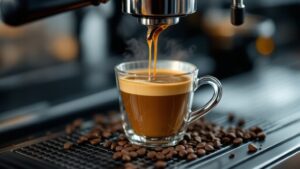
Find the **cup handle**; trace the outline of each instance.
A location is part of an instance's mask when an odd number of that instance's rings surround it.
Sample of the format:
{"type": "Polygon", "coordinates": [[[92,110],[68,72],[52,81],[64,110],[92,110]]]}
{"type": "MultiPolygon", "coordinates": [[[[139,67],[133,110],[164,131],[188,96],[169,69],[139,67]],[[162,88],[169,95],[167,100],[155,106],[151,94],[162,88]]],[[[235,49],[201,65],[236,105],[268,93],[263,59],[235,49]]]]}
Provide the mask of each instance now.
{"type": "Polygon", "coordinates": [[[214,92],[213,96],[212,97],[209,102],[202,107],[197,110],[192,112],[188,121],[189,125],[190,124],[196,121],[200,118],[205,115],[213,108],[218,104],[221,99],[222,95],[222,85],[220,81],[214,77],[210,76],[205,76],[201,78],[197,78],[195,82],[194,92],[200,87],[204,85],[209,85],[213,88],[214,92]]]}

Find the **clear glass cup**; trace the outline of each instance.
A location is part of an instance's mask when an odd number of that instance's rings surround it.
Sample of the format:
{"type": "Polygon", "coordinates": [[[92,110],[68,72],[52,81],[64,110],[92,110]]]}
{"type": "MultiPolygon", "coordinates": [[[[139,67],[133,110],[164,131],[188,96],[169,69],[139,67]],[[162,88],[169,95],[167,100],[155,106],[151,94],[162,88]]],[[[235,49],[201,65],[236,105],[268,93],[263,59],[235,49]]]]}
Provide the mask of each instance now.
{"type": "Polygon", "coordinates": [[[198,70],[196,66],[190,63],[180,61],[168,60],[162,60],[157,62],[157,73],[155,81],[149,80],[147,72],[148,66],[148,61],[141,61],[121,63],[115,67],[116,79],[120,95],[119,100],[123,123],[123,128],[127,137],[131,143],[148,147],[162,147],[173,146],[182,140],[188,126],[206,114],[219,103],[222,96],[222,86],[219,80],[211,76],[206,76],[198,78],[198,70]],[[199,109],[192,111],[192,105],[194,92],[202,85],[208,85],[212,86],[214,93],[209,102],[199,109]]]}

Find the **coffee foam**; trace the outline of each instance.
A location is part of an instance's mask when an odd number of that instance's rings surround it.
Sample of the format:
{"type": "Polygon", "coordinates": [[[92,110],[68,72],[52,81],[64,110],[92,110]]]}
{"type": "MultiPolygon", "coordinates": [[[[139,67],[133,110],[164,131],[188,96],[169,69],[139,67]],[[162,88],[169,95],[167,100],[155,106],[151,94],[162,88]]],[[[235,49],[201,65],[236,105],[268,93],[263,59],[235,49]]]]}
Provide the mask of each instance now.
{"type": "MultiPolygon", "coordinates": [[[[192,84],[191,79],[188,75],[176,76],[181,78],[182,79],[178,82],[174,82],[158,83],[154,81],[149,81],[145,79],[129,79],[134,76],[127,75],[129,76],[124,76],[119,78],[119,87],[122,92],[125,92],[131,94],[149,96],[167,96],[172,95],[183,94],[189,92],[192,88],[192,84]]],[[[170,75],[172,78],[172,75],[179,75],[184,73],[184,72],[169,70],[162,69],[158,69],[157,74],[158,76],[162,74],[165,75],[170,75]]],[[[138,70],[133,72],[135,73],[144,75],[148,74],[144,74],[149,70],[138,70]]]]}

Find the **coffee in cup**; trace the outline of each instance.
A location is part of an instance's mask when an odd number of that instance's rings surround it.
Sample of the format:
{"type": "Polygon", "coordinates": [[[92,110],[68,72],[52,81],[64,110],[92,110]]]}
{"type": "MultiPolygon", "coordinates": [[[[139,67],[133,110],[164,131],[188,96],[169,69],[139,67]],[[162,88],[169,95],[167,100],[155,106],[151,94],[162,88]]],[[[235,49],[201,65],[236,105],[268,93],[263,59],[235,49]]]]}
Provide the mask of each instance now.
{"type": "Polygon", "coordinates": [[[198,70],[195,65],[186,62],[166,60],[157,62],[156,75],[150,78],[148,72],[148,61],[142,61],[122,63],[115,67],[117,83],[120,95],[120,107],[122,114],[124,131],[128,139],[131,143],[150,147],[154,147],[158,146],[162,147],[175,145],[182,140],[188,126],[195,121],[210,111],[220,101],[222,94],[222,88],[221,84],[216,78],[209,76],[205,76],[201,78],[197,78],[198,70]],[[213,96],[207,104],[195,111],[191,110],[194,91],[196,91],[201,85],[212,85],[214,92],[213,96]]]}

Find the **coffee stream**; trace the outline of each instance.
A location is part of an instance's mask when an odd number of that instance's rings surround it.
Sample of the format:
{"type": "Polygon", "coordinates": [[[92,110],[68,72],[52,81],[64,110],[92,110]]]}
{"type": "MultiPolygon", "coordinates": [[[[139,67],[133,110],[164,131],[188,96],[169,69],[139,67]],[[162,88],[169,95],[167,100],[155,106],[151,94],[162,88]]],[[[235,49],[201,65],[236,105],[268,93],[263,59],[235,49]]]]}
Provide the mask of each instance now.
{"type": "Polygon", "coordinates": [[[159,25],[155,26],[148,26],[147,36],[147,40],[149,51],[148,76],[148,81],[155,80],[157,71],[156,68],[157,61],[158,45],[158,40],[160,33],[169,27],[169,25],[159,25]]]}

